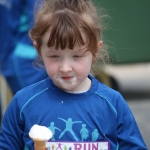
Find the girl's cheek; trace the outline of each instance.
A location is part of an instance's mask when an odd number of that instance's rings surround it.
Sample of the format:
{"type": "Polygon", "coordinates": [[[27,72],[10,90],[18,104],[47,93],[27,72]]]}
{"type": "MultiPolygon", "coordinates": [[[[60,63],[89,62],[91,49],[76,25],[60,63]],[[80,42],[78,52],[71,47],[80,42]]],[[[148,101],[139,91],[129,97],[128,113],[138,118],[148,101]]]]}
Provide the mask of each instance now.
{"type": "Polygon", "coordinates": [[[49,65],[46,69],[49,75],[52,75],[50,76],[57,74],[59,69],[57,65],[49,65]]]}

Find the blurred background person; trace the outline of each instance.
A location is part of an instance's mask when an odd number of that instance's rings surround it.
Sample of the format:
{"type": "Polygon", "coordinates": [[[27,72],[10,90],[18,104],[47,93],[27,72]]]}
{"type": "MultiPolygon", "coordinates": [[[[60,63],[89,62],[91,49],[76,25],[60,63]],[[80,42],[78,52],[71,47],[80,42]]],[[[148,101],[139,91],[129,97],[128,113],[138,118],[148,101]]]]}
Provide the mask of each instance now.
{"type": "MultiPolygon", "coordinates": [[[[34,83],[47,77],[47,75],[45,69],[38,68],[34,66],[34,61],[37,57],[37,54],[29,38],[28,32],[33,22],[33,9],[35,1],[36,0],[0,0],[0,74],[5,80],[13,95],[19,90],[29,85],[34,83]]],[[[2,101],[7,101],[3,99],[2,99],[2,101]]],[[[1,86],[2,88],[2,82],[1,84],[0,82],[1,86]]]]}
{"type": "Polygon", "coordinates": [[[4,2],[0,2],[0,14],[1,18],[0,23],[1,21],[0,28],[0,48],[0,54],[1,72],[2,74],[5,78],[12,91],[13,95],[14,94],[19,90],[24,87],[43,79],[47,76],[45,69],[38,69],[34,67],[33,63],[37,56],[37,55],[36,51],[32,45],[32,43],[29,38],[28,33],[29,30],[32,25],[33,19],[33,14],[34,0],[5,0],[4,2]]]}

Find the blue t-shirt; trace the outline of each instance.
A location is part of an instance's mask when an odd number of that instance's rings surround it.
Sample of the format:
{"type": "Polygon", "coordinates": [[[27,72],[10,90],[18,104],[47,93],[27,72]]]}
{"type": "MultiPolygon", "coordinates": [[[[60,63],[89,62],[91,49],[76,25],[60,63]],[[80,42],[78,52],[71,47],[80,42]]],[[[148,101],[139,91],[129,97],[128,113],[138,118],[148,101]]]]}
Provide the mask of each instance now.
{"type": "Polygon", "coordinates": [[[45,126],[52,130],[53,134],[51,141],[58,143],[58,141],[79,142],[90,142],[101,141],[106,140],[110,142],[110,149],[113,150],[121,149],[122,150],[147,150],[136,123],[134,118],[127,104],[121,95],[117,92],[101,83],[93,77],[89,76],[92,83],[91,88],[86,92],[77,94],[64,92],[55,85],[50,78],[48,78],[21,90],[16,94],[7,109],[2,122],[2,128],[0,134],[0,150],[2,149],[29,150],[27,149],[33,150],[33,141],[30,139],[28,134],[31,127],[35,124],[45,126]]]}

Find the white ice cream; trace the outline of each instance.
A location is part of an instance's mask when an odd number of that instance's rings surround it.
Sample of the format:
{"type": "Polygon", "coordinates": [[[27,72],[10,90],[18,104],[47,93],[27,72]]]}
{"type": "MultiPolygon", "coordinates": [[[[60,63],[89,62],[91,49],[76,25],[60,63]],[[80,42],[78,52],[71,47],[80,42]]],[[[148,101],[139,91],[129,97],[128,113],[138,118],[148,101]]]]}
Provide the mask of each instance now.
{"type": "Polygon", "coordinates": [[[33,139],[38,139],[46,141],[50,139],[51,137],[52,139],[52,133],[50,129],[44,126],[41,126],[36,124],[32,126],[29,132],[29,136],[33,139]]]}
{"type": "Polygon", "coordinates": [[[61,86],[69,90],[71,87],[75,85],[77,81],[77,77],[73,77],[73,78],[67,81],[64,80],[60,77],[56,75],[53,77],[53,79],[61,84],[61,86]]]}

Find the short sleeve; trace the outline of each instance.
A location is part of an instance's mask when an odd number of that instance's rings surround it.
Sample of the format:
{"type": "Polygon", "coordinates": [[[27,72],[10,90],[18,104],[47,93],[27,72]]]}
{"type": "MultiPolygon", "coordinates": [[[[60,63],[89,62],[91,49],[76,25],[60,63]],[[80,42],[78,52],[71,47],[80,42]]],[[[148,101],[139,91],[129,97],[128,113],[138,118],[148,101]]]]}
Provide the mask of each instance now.
{"type": "Polygon", "coordinates": [[[134,117],[128,105],[122,97],[121,95],[120,100],[118,100],[118,107],[120,107],[119,111],[118,112],[117,135],[118,142],[119,146],[119,149],[124,150],[130,150],[128,149],[136,150],[138,149],[147,150],[146,146],[141,135],[134,117]]]}

